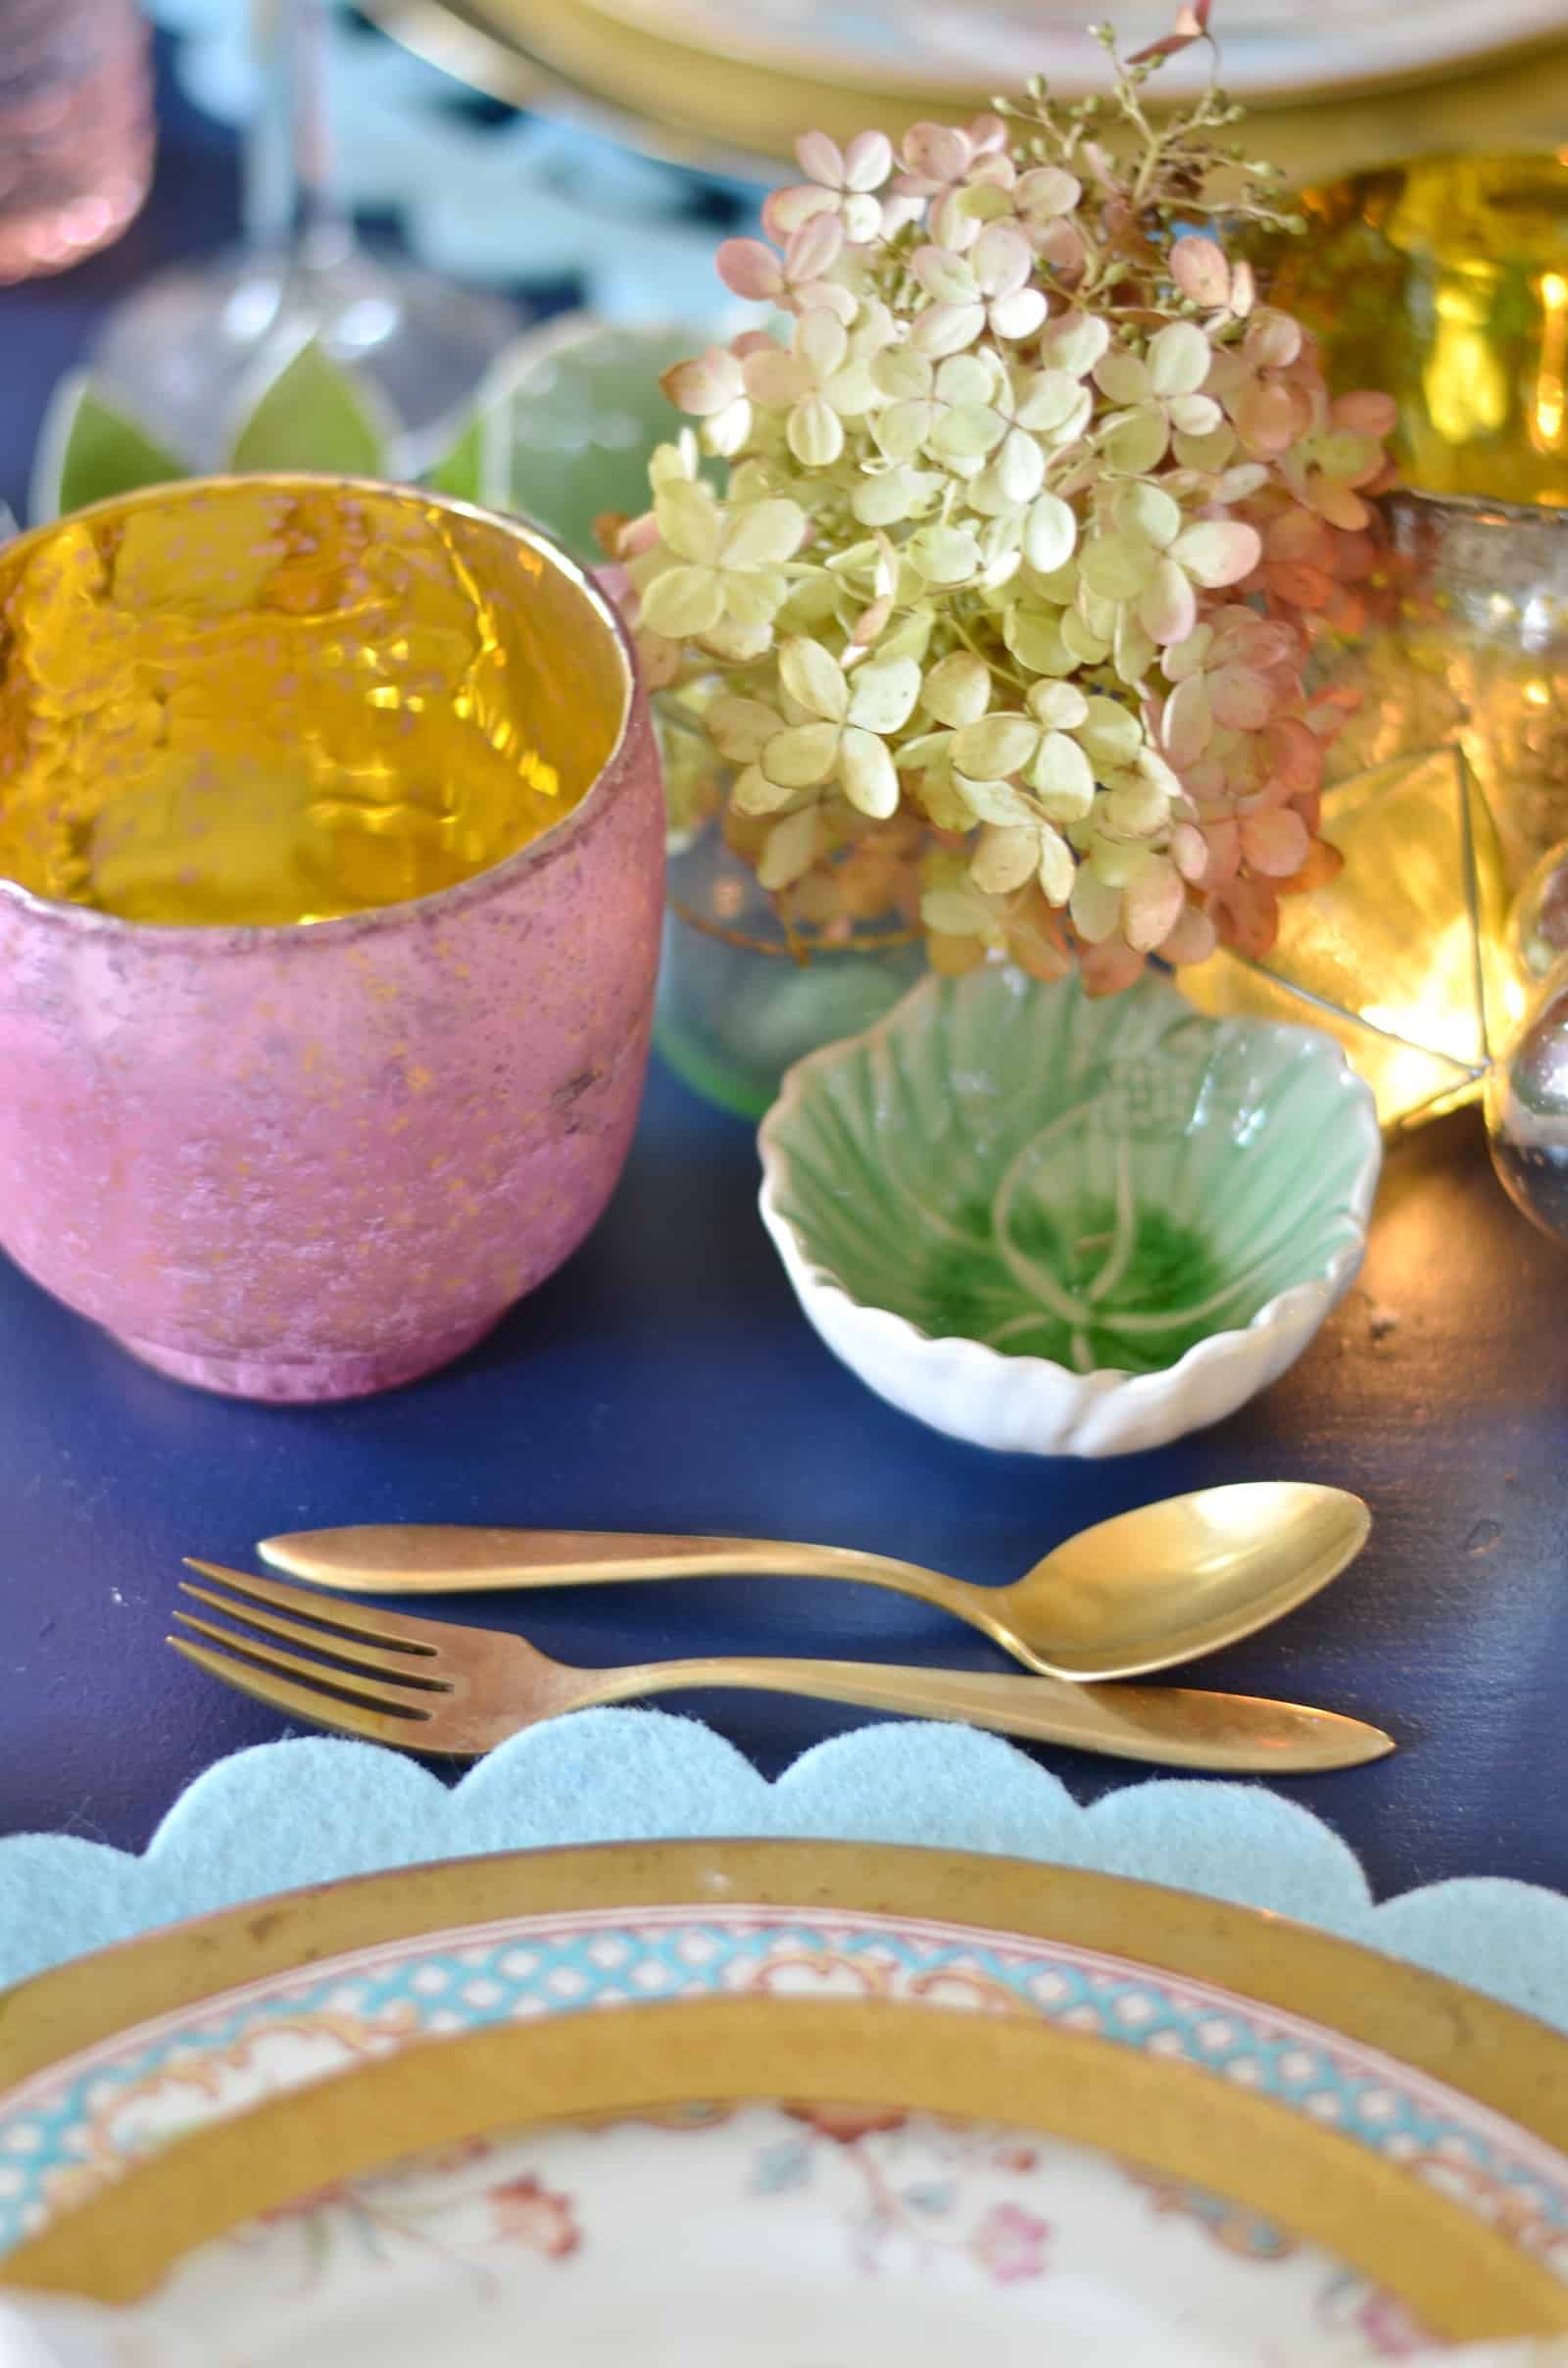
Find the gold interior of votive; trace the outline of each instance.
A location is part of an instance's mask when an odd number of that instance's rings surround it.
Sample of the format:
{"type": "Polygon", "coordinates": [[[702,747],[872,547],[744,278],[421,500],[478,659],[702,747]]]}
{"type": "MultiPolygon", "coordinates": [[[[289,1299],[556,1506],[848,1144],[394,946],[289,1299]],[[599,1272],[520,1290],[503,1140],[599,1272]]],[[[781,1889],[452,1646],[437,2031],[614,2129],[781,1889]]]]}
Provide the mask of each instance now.
{"type": "Polygon", "coordinates": [[[1557,505],[1568,502],[1568,151],[1519,156],[1434,156],[1368,172],[1298,196],[1307,235],[1269,241],[1260,257],[1270,296],[1311,325],[1324,346],[1330,382],[1336,391],[1374,386],[1395,395],[1401,411],[1396,448],[1405,481],[1423,491],[1557,505]]]}
{"type": "Polygon", "coordinates": [[[405,489],[327,480],[252,478],[164,486],[38,530],[0,554],[0,873],[38,895],[155,924],[308,923],[427,896],[497,864],[567,815],[596,780],[617,740],[630,692],[626,661],[588,590],[523,531],[405,489]]]}

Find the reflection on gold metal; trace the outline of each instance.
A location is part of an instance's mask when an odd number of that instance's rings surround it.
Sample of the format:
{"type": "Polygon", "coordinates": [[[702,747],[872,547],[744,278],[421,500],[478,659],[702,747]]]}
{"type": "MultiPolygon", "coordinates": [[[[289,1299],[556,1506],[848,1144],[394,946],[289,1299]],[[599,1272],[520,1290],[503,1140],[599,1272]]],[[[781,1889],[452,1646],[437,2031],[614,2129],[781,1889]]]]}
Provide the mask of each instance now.
{"type": "Polygon", "coordinates": [[[1532,441],[1539,452],[1549,453],[1560,449],[1565,414],[1564,375],[1565,357],[1568,353],[1568,280],[1557,271],[1541,273],[1539,288],[1542,311],[1542,339],[1530,423],[1532,441]]]}
{"type": "Polygon", "coordinates": [[[497,864],[571,811],[610,756],[621,686],[588,678],[617,662],[598,641],[570,643],[543,613],[554,595],[526,544],[415,493],[337,480],[257,480],[182,487],[76,516],[0,555],[0,873],[39,896],[160,924],[284,924],[313,921],[426,896],[497,864]]]}
{"type": "Polygon", "coordinates": [[[1385,387],[1400,402],[1397,456],[1407,483],[1424,491],[1557,505],[1568,499],[1562,464],[1568,393],[1568,152],[1519,156],[1456,155],[1422,157],[1303,193],[1308,236],[1268,246],[1260,258],[1275,297],[1308,322],[1324,345],[1331,385],[1385,387]]]}
{"type": "Polygon", "coordinates": [[[1474,774],[1458,749],[1446,748],[1395,761],[1340,784],[1324,800],[1324,833],[1347,856],[1345,870],[1329,888],[1283,900],[1280,940],[1261,964],[1225,952],[1180,977],[1185,990],[1206,1011],[1309,1022],[1333,1033],[1373,1090],[1384,1130],[1395,1133],[1477,1098],[1495,1042],[1511,1018],[1520,993],[1502,953],[1508,895],[1497,836],[1474,774]]]}

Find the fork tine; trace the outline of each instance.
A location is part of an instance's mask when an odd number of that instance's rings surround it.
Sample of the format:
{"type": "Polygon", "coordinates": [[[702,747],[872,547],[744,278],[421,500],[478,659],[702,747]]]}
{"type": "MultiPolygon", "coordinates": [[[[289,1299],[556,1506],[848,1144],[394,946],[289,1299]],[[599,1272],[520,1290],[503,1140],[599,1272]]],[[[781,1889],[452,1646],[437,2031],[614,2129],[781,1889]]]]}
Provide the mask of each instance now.
{"type": "MultiPolygon", "coordinates": [[[[180,1591],[240,1624],[305,1647],[364,1676],[383,1675],[400,1685],[431,1692],[451,1692],[451,1681],[420,1672],[420,1657],[344,1639],[337,1635],[253,1606],[241,1599],[188,1582],[179,1582],[180,1591]]],[[[200,1622],[191,1621],[206,1633],[221,1635],[233,1642],[227,1631],[213,1630],[200,1622]]]]}
{"type": "Polygon", "coordinates": [[[169,1636],[165,1642],[200,1668],[234,1689],[311,1723],[402,1749],[418,1748],[420,1713],[382,1715],[346,1699],[270,1674],[227,1653],[217,1653],[178,1636],[169,1636]]]}
{"type": "Polygon", "coordinates": [[[259,1639],[237,1633],[178,1608],[172,1615],[184,1626],[210,1638],[241,1658],[277,1671],[287,1677],[318,1685],[324,1692],[337,1692],[374,1711],[415,1720],[427,1720],[432,1711],[420,1699],[381,1689],[371,1671],[359,1672],[280,1651],[259,1639]]]}
{"type": "Polygon", "coordinates": [[[195,1557],[185,1557],[185,1566],[270,1609],[297,1614],[316,1623],[318,1627],[362,1643],[381,1644],[412,1654],[429,1654],[439,1651],[446,1632],[441,1623],[369,1610],[322,1592],[292,1587],[280,1581],[231,1569],[195,1557]]]}

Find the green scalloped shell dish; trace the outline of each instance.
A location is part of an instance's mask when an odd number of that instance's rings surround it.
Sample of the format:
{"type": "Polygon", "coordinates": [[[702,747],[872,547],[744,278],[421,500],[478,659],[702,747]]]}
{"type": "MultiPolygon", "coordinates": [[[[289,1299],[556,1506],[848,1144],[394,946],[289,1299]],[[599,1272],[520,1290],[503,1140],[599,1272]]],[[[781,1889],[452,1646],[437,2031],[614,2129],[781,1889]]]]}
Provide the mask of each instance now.
{"type": "Polygon", "coordinates": [[[763,1213],[808,1313],[831,1346],[884,1396],[961,1437],[1037,1452],[1102,1454],[1156,1444],[1232,1410],[1291,1361],[1354,1278],[1382,1152],[1372,1098],[1329,1036],[1313,1028],[1205,1017],[1160,978],[1096,1003],[1071,980],[1048,986],[993,965],[959,980],[926,980],[872,1031],[799,1062],[762,1128],[763,1213]]]}

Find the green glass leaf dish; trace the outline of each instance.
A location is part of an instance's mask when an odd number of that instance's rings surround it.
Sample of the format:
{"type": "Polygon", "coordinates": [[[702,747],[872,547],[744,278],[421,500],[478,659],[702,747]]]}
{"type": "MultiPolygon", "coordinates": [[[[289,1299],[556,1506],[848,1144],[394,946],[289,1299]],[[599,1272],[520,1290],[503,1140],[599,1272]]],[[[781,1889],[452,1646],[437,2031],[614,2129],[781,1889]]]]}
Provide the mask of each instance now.
{"type": "Polygon", "coordinates": [[[831,1349],[894,1406],[966,1441],[1012,1451],[1099,1455],[1151,1448],[1229,1414],[1291,1364],[1355,1277],[1381,1164],[1374,1099],[1327,1033],[1306,1027],[1205,1017],[1160,978],[1096,1003],[1072,979],[1048,986],[1000,965],[955,980],[927,979],[872,1030],[798,1062],[761,1127],[762,1214],[807,1314],[831,1349]]]}

